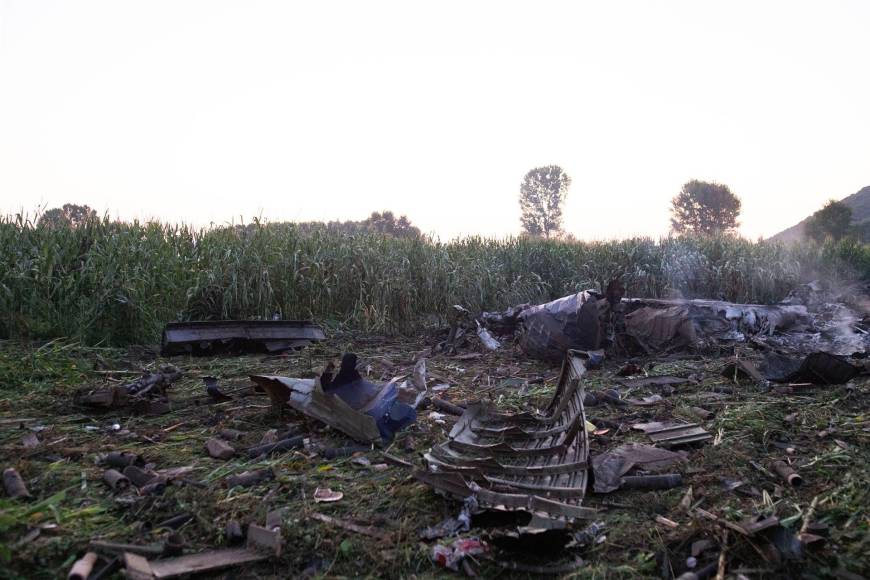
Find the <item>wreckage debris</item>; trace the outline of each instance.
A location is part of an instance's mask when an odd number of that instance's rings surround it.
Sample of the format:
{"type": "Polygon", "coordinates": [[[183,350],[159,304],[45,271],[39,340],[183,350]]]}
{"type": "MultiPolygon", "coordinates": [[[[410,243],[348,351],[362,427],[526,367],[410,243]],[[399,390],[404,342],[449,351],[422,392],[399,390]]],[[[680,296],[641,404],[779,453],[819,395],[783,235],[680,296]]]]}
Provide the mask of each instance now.
{"type": "Polygon", "coordinates": [[[151,560],[131,552],[125,552],[123,556],[127,579],[135,580],[157,580],[210,572],[261,561],[280,555],[280,534],[276,534],[279,542],[275,542],[276,533],[267,531],[251,523],[249,530],[247,546],[243,548],[229,548],[167,559],[151,560]]]}
{"type": "Polygon", "coordinates": [[[319,420],[343,432],[356,440],[377,443],[393,440],[394,434],[416,420],[416,413],[413,407],[398,400],[398,390],[394,381],[384,385],[377,385],[363,379],[356,369],[357,356],[347,352],[343,357],[341,367],[334,378],[329,367],[316,379],[296,379],[278,376],[252,375],[251,380],[269,393],[273,401],[281,405],[286,404],[299,412],[319,420]]]}
{"type": "Polygon", "coordinates": [[[240,474],[228,476],[225,480],[225,487],[230,488],[238,486],[243,487],[248,487],[274,479],[274,473],[270,467],[252,471],[246,471],[240,474]]]}
{"type": "Polygon", "coordinates": [[[283,451],[305,447],[306,437],[299,435],[271,443],[254,447],[247,450],[247,454],[249,458],[255,458],[260,456],[283,451]]]}
{"type": "MultiPolygon", "coordinates": [[[[703,350],[721,345],[750,342],[769,348],[783,348],[804,352],[809,349],[837,354],[866,353],[870,347],[870,334],[859,328],[860,313],[845,304],[824,304],[816,296],[812,301],[796,294],[775,305],[738,304],[717,300],[695,299],[624,299],[621,292],[606,292],[604,297],[591,289],[537,306],[525,304],[512,307],[501,313],[483,312],[479,318],[485,328],[502,335],[518,334],[520,347],[529,355],[545,359],[557,359],[569,349],[594,350],[602,347],[615,348],[623,352],[649,354],[683,348],[703,350]],[[838,310],[836,317],[830,314],[831,309],[838,310]]],[[[640,369],[626,368],[619,376],[635,373],[640,369]]],[[[450,333],[457,334],[461,331],[454,328],[450,333]]]]}
{"type": "Polygon", "coordinates": [[[160,478],[156,473],[146,470],[134,465],[129,465],[124,468],[123,473],[136,487],[140,488],[145,486],[160,478]]]}
{"type": "Polygon", "coordinates": [[[802,485],[803,481],[802,477],[784,461],[778,460],[773,463],[772,466],[773,471],[792,487],[798,487],[802,485]]]}
{"type": "Polygon", "coordinates": [[[713,419],[715,415],[713,412],[700,407],[690,407],[690,411],[697,417],[702,420],[708,420],[713,419]]]}
{"type": "Polygon", "coordinates": [[[357,453],[362,453],[371,451],[371,446],[352,445],[354,446],[349,446],[332,448],[328,448],[321,451],[321,456],[328,460],[344,457],[349,457],[357,453]]]}
{"type": "Polygon", "coordinates": [[[3,471],[3,481],[6,494],[13,499],[30,498],[31,496],[22,478],[16,469],[12,468],[8,468],[3,471]]]}
{"type": "Polygon", "coordinates": [[[722,371],[722,376],[738,383],[740,379],[750,379],[757,384],[762,385],[768,381],[751,361],[742,358],[740,359],[733,359],[726,363],[722,371]]]}
{"type": "Polygon", "coordinates": [[[222,429],[219,434],[219,437],[225,440],[230,441],[238,441],[242,439],[246,434],[241,431],[233,429],[222,429]]]}
{"type": "Polygon", "coordinates": [[[451,430],[448,441],[434,448],[425,456],[429,469],[415,471],[415,478],[441,492],[462,499],[475,495],[480,508],[536,513],[538,517],[570,520],[592,516],[596,511],[580,506],[586,489],[588,446],[583,405],[584,393],[581,381],[585,368],[582,357],[570,351],[566,356],[555,394],[545,412],[540,415],[522,414],[505,416],[482,404],[470,405],[451,430]]]}
{"type": "MultiPolygon", "coordinates": [[[[594,478],[593,490],[597,493],[608,493],[616,490],[624,485],[625,476],[636,467],[645,471],[659,471],[677,463],[685,461],[685,454],[641,444],[629,443],[594,457],[591,462],[594,478]]],[[[667,475],[665,481],[671,483],[675,481],[674,475],[667,475]]]]}
{"type": "Polygon", "coordinates": [[[620,379],[619,383],[628,388],[644,388],[653,386],[660,387],[666,387],[684,384],[691,381],[687,378],[664,375],[659,376],[651,376],[645,377],[620,379]]]}
{"type": "Polygon", "coordinates": [[[486,553],[489,549],[486,543],[477,538],[460,538],[451,543],[449,546],[441,545],[437,545],[433,547],[432,556],[432,560],[439,566],[453,570],[458,571],[461,567],[465,569],[467,563],[466,558],[486,553]]]}
{"type": "Polygon", "coordinates": [[[647,434],[652,441],[657,444],[664,447],[672,447],[711,440],[713,436],[697,424],[693,423],[691,424],[681,424],[664,426],[656,429],[646,430],[647,434]]]}
{"type": "Polygon", "coordinates": [[[223,440],[216,438],[209,438],[205,443],[205,447],[209,455],[214,458],[225,460],[232,458],[236,452],[234,448],[223,440]]]}
{"type": "Polygon", "coordinates": [[[238,545],[244,542],[246,537],[241,525],[237,520],[231,520],[227,522],[225,529],[225,537],[228,545],[233,546],[238,545]]]}
{"type": "Polygon", "coordinates": [[[316,503],[328,503],[340,501],[345,495],[341,492],[334,491],[329,488],[316,488],[313,495],[313,498],[316,503]]]}
{"type": "Polygon", "coordinates": [[[860,369],[848,362],[842,357],[824,352],[818,352],[807,355],[803,360],[772,353],[765,356],[761,370],[765,377],[772,382],[781,383],[808,383],[825,385],[844,384],[855,377],[860,373],[860,369]]]}
{"type": "Polygon", "coordinates": [[[196,356],[221,353],[250,352],[261,352],[274,353],[301,348],[326,339],[323,329],[319,326],[307,321],[253,320],[251,321],[205,321],[168,323],[163,331],[161,351],[162,356],[191,354],[196,356]]]}
{"type": "Polygon", "coordinates": [[[90,576],[93,569],[98,560],[98,554],[91,552],[87,552],[83,557],[75,562],[67,576],[68,580],[87,580],[90,576]]]}
{"type": "Polygon", "coordinates": [[[383,531],[371,526],[364,526],[336,518],[317,512],[311,512],[308,517],[326,524],[371,537],[376,539],[386,544],[392,543],[392,534],[383,531]]]}
{"type": "Polygon", "coordinates": [[[218,384],[218,378],[210,376],[206,376],[202,378],[206,388],[206,392],[211,399],[217,403],[232,400],[232,397],[229,396],[220,391],[218,384]]]}
{"type": "Polygon", "coordinates": [[[116,492],[121,492],[127,490],[130,486],[130,481],[126,476],[114,469],[107,469],[103,475],[103,479],[112,490],[116,492]]]}
{"type": "Polygon", "coordinates": [[[107,409],[129,406],[136,412],[153,415],[167,413],[170,409],[167,394],[168,388],[183,374],[177,368],[171,365],[162,365],[157,372],[148,372],[134,382],[121,386],[115,385],[90,389],[79,390],[74,397],[76,403],[83,406],[107,409]]]}
{"type": "Polygon", "coordinates": [[[114,468],[122,469],[132,465],[144,463],[139,455],[127,452],[111,451],[105,456],[102,461],[104,464],[114,468]]]}
{"type": "Polygon", "coordinates": [[[679,474],[664,474],[662,475],[624,476],[621,479],[620,489],[641,490],[662,490],[682,486],[682,476],[679,474]]]}

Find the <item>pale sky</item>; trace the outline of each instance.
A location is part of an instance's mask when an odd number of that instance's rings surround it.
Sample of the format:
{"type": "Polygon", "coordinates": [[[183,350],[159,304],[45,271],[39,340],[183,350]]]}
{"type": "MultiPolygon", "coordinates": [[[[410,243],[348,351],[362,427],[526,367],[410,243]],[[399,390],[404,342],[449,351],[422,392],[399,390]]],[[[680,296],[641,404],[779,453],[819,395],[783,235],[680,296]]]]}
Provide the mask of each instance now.
{"type": "Polygon", "coordinates": [[[842,198],[870,183],[870,1],[790,1],[450,2],[365,2],[74,1],[0,1],[0,214],[77,202],[121,218],[154,218],[198,224],[237,222],[261,215],[270,221],[365,218],[372,210],[392,209],[445,240],[459,234],[507,235],[519,232],[518,190],[524,173],[535,166],[558,163],[574,178],[565,209],[565,229],[582,239],[602,239],[638,234],[657,236],[667,233],[669,200],[692,178],[726,183],[744,202],[741,233],[751,237],[770,235],[799,221],[831,198],[842,198]]]}

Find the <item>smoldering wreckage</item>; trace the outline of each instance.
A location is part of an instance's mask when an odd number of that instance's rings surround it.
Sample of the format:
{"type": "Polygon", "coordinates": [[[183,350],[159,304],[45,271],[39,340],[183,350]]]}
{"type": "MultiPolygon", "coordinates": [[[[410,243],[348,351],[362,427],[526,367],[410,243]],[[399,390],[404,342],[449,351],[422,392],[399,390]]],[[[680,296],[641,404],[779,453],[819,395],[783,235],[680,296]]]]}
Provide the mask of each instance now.
{"type": "MultiPolygon", "coordinates": [[[[746,542],[769,562],[798,561],[810,550],[825,550],[825,529],[813,520],[813,505],[798,526],[786,526],[775,516],[754,515],[736,522],[698,501],[699,491],[683,483],[697,450],[716,441],[704,426],[715,414],[708,409],[748,388],[781,396],[808,395],[825,386],[846,384],[869,374],[870,312],[867,288],[852,288],[833,295],[816,282],[799,288],[777,305],[756,305],[707,300],[626,298],[621,282],[613,280],[602,293],[588,290],[541,305],[523,305],[475,316],[456,305],[449,326],[416,361],[411,374],[380,383],[368,379],[369,364],[346,352],[337,365],[329,360],[312,379],[251,373],[249,387],[229,392],[217,377],[203,376],[203,404],[231,403],[250,396],[268,396],[272,411],[302,419],[284,432],[268,431],[258,444],[240,448],[244,433],[217,425],[202,451],[216,461],[297,453],[330,458],[346,456],[374,471],[400,469],[455,507],[456,516],[418,529],[418,541],[426,543],[433,565],[473,576],[484,561],[522,573],[559,575],[584,567],[584,552],[608,540],[604,512],[619,501],[583,505],[588,493],[605,499],[633,489],[655,494],[676,488],[685,489],[678,514],[636,523],[674,529],[687,519],[699,525],[688,558],[661,562],[662,577],[697,578],[724,577],[729,543],[746,542]],[[483,358],[488,351],[511,351],[562,365],[554,391],[545,406],[507,414],[485,397],[451,402],[442,397],[449,385],[434,385],[427,376],[426,359],[443,355],[460,360],[483,358]],[[724,358],[719,370],[731,385],[699,398],[691,422],[657,411],[657,420],[625,424],[618,417],[634,418],[633,411],[667,407],[668,396],[689,384],[699,385],[706,377],[661,375],[643,361],[709,355],[724,358]],[[393,453],[395,434],[410,429],[428,408],[428,418],[451,427],[447,438],[404,459],[393,453]],[[619,368],[610,387],[587,392],[584,378],[606,364],[619,368]],[[311,430],[323,424],[353,441],[329,448],[311,430]],[[590,440],[608,435],[608,447],[590,458],[590,440]],[[587,409],[606,409],[617,419],[587,418],[587,409]],[[624,440],[633,433],[644,433],[645,443],[624,440]]],[[[129,578],[167,578],[222,570],[281,556],[284,512],[272,509],[263,521],[228,521],[222,548],[186,547],[180,530],[193,516],[187,512],[155,525],[170,531],[161,544],[116,543],[95,538],[69,572],[69,578],[106,578],[121,570],[129,578]]],[[[164,333],[162,351],[165,356],[245,352],[279,353],[327,340],[322,328],[309,322],[267,321],[169,323],[164,333]]],[[[173,410],[172,386],[183,374],[167,363],[128,383],[82,389],[73,400],[78,408],[159,416],[173,410]]],[[[106,492],[121,501],[164,493],[168,486],[204,486],[186,466],[159,466],[129,449],[99,455],[106,492]]],[[[757,469],[774,492],[803,483],[800,459],[787,455],[757,469]]],[[[389,530],[315,512],[309,517],[385,545],[394,540],[389,530]]],[[[229,489],[264,485],[276,477],[268,467],[225,476],[221,484],[229,489]]],[[[13,467],[3,471],[7,496],[33,502],[25,481],[13,467]]],[[[319,487],[312,497],[317,504],[342,501],[343,493],[319,487]]],[[[739,493],[765,495],[750,483],[722,479],[739,493]]]]}

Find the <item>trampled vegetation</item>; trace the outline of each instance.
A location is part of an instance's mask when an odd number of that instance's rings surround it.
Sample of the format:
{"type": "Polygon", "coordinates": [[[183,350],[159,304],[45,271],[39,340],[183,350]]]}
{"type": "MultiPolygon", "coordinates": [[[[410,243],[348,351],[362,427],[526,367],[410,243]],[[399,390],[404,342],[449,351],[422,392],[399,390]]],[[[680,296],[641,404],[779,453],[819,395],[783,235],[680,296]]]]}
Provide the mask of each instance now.
{"type": "Polygon", "coordinates": [[[121,223],[92,218],[77,227],[53,227],[20,218],[0,220],[0,337],[51,338],[66,335],[90,344],[154,343],[164,323],[176,319],[265,318],[310,318],[329,324],[374,332],[396,333],[411,330],[425,320],[447,316],[452,304],[462,304],[473,311],[552,299],[586,288],[603,288],[611,278],[621,275],[630,296],[656,297],[674,295],[721,298],[739,302],[770,302],[782,299],[795,284],[815,278],[870,278],[870,247],[854,242],[784,245],[725,236],[581,242],[517,238],[494,240],[472,237],[444,243],[430,240],[299,228],[285,223],[197,229],[184,225],[121,223]]]}

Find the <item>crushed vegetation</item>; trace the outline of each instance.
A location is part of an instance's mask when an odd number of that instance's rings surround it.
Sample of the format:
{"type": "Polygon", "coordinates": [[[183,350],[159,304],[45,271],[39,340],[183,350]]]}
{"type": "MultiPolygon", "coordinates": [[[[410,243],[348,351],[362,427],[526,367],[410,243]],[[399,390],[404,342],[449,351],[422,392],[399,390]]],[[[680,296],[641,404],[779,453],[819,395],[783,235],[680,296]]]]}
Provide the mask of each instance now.
{"type": "MultiPolygon", "coordinates": [[[[442,497],[414,478],[402,461],[423,467],[422,454],[445,440],[457,416],[420,407],[416,423],[398,433],[391,444],[346,455],[332,450],[360,445],[291,409],[278,413],[266,395],[252,391],[250,374],[314,378],[327,362],[350,350],[358,354],[366,378],[377,383],[412,374],[419,358],[425,356],[430,385],[449,385],[437,397],[453,405],[483,399],[502,411],[531,411],[543,408],[554,393],[560,365],[531,359],[510,343],[495,351],[433,352],[439,337],[395,338],[338,333],[331,340],[291,354],[162,358],[147,348],[97,348],[61,339],[40,345],[18,341],[0,341],[0,456],[3,468],[16,468],[33,498],[0,497],[0,555],[4,577],[53,578],[66,573],[94,541],[169,547],[180,541],[186,554],[229,546],[225,531],[230,521],[260,525],[280,517],[283,550],[280,556],[232,570],[235,578],[298,577],[441,577],[447,572],[433,563],[433,546],[451,546],[452,539],[420,540],[420,532],[460,513],[463,503],[442,497]],[[169,363],[182,373],[167,391],[172,410],[164,415],[137,415],[123,408],[100,411],[73,404],[75,393],[84,388],[126,384],[169,363]],[[135,453],[157,470],[191,467],[157,495],[110,490],[99,459],[112,450],[135,453]],[[259,444],[270,430],[305,433],[307,445],[252,458],[242,451],[259,444]],[[245,487],[224,487],[226,477],[270,469],[274,476],[245,487]],[[205,444],[229,430],[223,439],[240,452],[227,459],[211,458],[205,444]],[[206,391],[202,377],[216,377],[223,400],[206,391]],[[177,530],[155,526],[187,513],[177,530]]],[[[650,444],[649,436],[631,425],[676,420],[700,424],[713,438],[686,447],[686,462],[668,467],[681,475],[681,485],[659,490],[623,489],[600,495],[588,488],[583,506],[597,509],[605,528],[578,552],[582,564],[566,560],[562,577],[587,578],[675,577],[684,572],[693,556],[696,570],[723,565],[730,576],[856,578],[870,568],[870,379],[865,375],[841,385],[772,389],[721,374],[727,361],[752,356],[740,346],[704,356],[695,354],[650,355],[629,360],[604,360],[601,367],[587,371],[582,380],[586,392],[598,395],[586,409],[586,419],[596,427],[589,437],[591,457],[630,443],[650,444]],[[809,528],[824,539],[798,559],[786,559],[755,536],[742,537],[727,524],[743,525],[752,517],[777,517],[782,528],[795,533],[809,528]],[[631,382],[619,376],[629,362],[635,375],[676,376],[683,381],[631,382]],[[785,460],[803,480],[790,486],[773,465],[785,460]],[[616,404],[613,399],[646,401],[650,404],[616,404]]],[[[491,551],[471,557],[482,577],[529,577],[532,572],[504,568],[491,551]]],[[[473,529],[461,536],[488,539],[488,529],[473,529]]]]}

